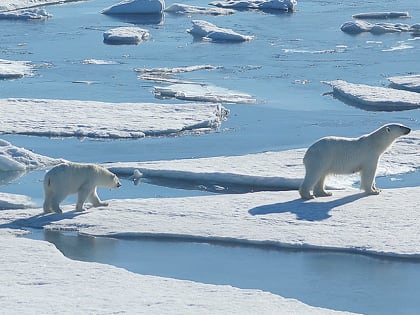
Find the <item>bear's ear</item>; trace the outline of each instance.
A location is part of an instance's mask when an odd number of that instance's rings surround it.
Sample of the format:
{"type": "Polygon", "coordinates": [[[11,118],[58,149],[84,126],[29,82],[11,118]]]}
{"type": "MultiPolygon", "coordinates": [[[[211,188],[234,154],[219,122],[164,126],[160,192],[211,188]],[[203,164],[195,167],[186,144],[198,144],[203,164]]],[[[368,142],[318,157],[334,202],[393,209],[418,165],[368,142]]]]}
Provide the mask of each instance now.
{"type": "Polygon", "coordinates": [[[387,134],[388,133],[390,133],[391,129],[390,131],[390,127],[386,127],[387,134]]]}

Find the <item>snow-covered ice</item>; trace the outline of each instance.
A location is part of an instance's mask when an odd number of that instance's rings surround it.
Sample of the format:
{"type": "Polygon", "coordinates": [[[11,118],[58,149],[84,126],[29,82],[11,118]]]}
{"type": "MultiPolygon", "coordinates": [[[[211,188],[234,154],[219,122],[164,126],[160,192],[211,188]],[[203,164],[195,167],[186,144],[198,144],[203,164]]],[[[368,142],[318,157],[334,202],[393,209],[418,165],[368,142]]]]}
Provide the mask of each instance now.
{"type": "Polygon", "coordinates": [[[173,76],[178,74],[183,73],[201,70],[213,70],[222,68],[218,66],[206,65],[195,65],[193,66],[189,66],[169,68],[153,68],[149,69],[143,68],[139,68],[133,69],[140,74],[139,79],[155,81],[156,82],[176,83],[193,84],[199,84],[199,83],[177,79],[173,76]]]}
{"type": "Polygon", "coordinates": [[[190,15],[194,14],[213,15],[227,15],[232,14],[236,11],[230,9],[218,8],[211,8],[198,6],[194,6],[178,3],[174,3],[165,9],[164,11],[169,13],[182,14],[186,14],[190,15]]]}
{"type": "Polygon", "coordinates": [[[217,27],[217,26],[209,22],[201,20],[192,20],[193,28],[186,30],[194,36],[202,38],[206,40],[217,41],[223,41],[240,42],[249,41],[255,38],[252,36],[239,34],[231,29],[217,27]]]}
{"type": "MultiPolygon", "coordinates": [[[[296,149],[284,151],[256,153],[239,156],[229,156],[193,159],[167,160],[162,161],[111,163],[105,165],[118,175],[124,177],[130,177],[137,170],[145,177],[155,179],[165,179],[174,180],[179,183],[186,182],[200,183],[203,187],[216,184],[222,187],[237,186],[249,187],[258,190],[264,189],[273,190],[297,190],[304,176],[305,171],[302,160],[306,149],[296,149]]],[[[390,176],[418,171],[420,164],[420,154],[418,150],[420,143],[420,131],[414,131],[408,136],[398,139],[394,145],[382,156],[378,167],[377,176],[390,176]]],[[[327,185],[336,188],[350,188],[356,185],[360,178],[358,175],[344,176],[331,176],[327,178],[327,185]]],[[[361,135],[353,135],[357,137],[361,135]]]]}
{"type": "Polygon", "coordinates": [[[31,76],[32,74],[32,67],[30,63],[26,61],[16,61],[0,59],[0,80],[3,79],[16,79],[21,78],[25,76],[31,76]]]}
{"type": "Polygon", "coordinates": [[[388,79],[391,83],[391,87],[399,89],[407,90],[420,93],[420,74],[415,74],[417,75],[398,76],[390,77],[388,79]]]}
{"type": "Polygon", "coordinates": [[[127,14],[161,14],[165,8],[165,0],[125,0],[102,10],[101,13],[110,15],[127,14]]]}
{"type": "Polygon", "coordinates": [[[0,263],[2,267],[0,271],[1,286],[8,289],[2,291],[2,312],[25,314],[29,313],[48,314],[54,313],[67,314],[111,314],[120,313],[143,314],[262,314],[284,313],[293,314],[350,314],[310,306],[293,299],[287,299],[264,291],[240,289],[229,286],[218,286],[152,276],[141,275],[108,265],[96,263],[74,261],[65,257],[49,242],[31,240],[14,236],[14,232],[3,227],[0,231],[0,263]]]}
{"type": "Polygon", "coordinates": [[[31,199],[27,196],[23,195],[19,195],[0,192],[0,210],[9,209],[18,209],[29,208],[34,206],[34,204],[31,199]]]}
{"type": "Polygon", "coordinates": [[[270,10],[274,10],[288,12],[293,12],[297,3],[297,0],[228,0],[226,1],[214,1],[210,2],[210,6],[211,5],[219,7],[236,9],[241,10],[247,9],[270,10]]]}
{"type": "Polygon", "coordinates": [[[162,98],[176,98],[182,100],[195,101],[202,102],[225,103],[254,104],[257,100],[252,96],[248,94],[223,88],[215,86],[203,84],[173,84],[165,87],[154,87],[154,92],[157,97],[162,98]]]}
{"type": "Polygon", "coordinates": [[[114,65],[119,63],[117,62],[108,60],[94,59],[85,59],[81,61],[82,64],[93,65],[114,65]]]}
{"type": "Polygon", "coordinates": [[[364,13],[361,13],[352,15],[353,18],[358,19],[382,19],[401,18],[408,18],[410,17],[408,12],[368,12],[364,13]]]}
{"type": "Polygon", "coordinates": [[[33,9],[24,9],[15,11],[1,12],[0,13],[0,20],[3,19],[27,20],[42,20],[48,18],[52,16],[45,9],[39,8],[35,8],[33,9]]]}
{"type": "Polygon", "coordinates": [[[396,24],[390,23],[371,23],[361,20],[357,20],[355,21],[350,21],[346,22],[341,26],[341,30],[346,33],[353,34],[358,34],[364,32],[370,32],[374,34],[379,34],[401,32],[407,32],[411,31],[410,25],[397,23],[396,24]]]}
{"type": "Polygon", "coordinates": [[[27,8],[43,6],[44,5],[59,4],[69,2],[75,2],[79,0],[2,0],[0,3],[0,12],[12,11],[15,10],[27,8]]]}
{"type": "Polygon", "coordinates": [[[332,87],[334,96],[353,106],[360,107],[366,110],[377,111],[394,111],[414,109],[420,107],[420,94],[415,92],[383,87],[372,86],[361,84],[350,83],[343,80],[336,80],[334,81],[325,81],[324,83],[332,87]]]}
{"type": "Polygon", "coordinates": [[[103,33],[104,42],[108,44],[138,44],[143,41],[148,39],[150,36],[148,30],[137,27],[119,27],[108,30],[103,33]]]}
{"type": "Polygon", "coordinates": [[[17,171],[23,171],[44,168],[61,163],[64,160],[60,159],[55,159],[45,156],[34,153],[24,148],[19,148],[4,140],[0,139],[0,171],[6,172],[17,171]]]}
{"type": "Polygon", "coordinates": [[[156,136],[167,135],[196,130],[201,131],[208,131],[219,127],[228,112],[225,108],[217,104],[166,104],[144,103],[112,103],[92,101],[40,99],[0,99],[0,105],[3,109],[2,116],[2,123],[0,127],[0,134],[16,134],[55,137],[79,137],[102,138],[140,138],[146,136],[156,136]]]}

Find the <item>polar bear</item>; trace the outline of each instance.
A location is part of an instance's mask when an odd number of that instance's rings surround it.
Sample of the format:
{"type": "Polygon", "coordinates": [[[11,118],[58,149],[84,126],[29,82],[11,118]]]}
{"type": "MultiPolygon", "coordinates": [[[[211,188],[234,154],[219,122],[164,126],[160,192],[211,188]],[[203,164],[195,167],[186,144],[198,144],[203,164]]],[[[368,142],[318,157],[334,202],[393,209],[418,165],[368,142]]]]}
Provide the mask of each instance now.
{"type": "Polygon", "coordinates": [[[43,205],[44,213],[54,212],[59,213],[63,213],[59,205],[69,194],[78,194],[78,198],[76,206],[76,211],[83,211],[86,198],[95,207],[109,205],[101,201],[98,196],[96,190],[96,186],[111,188],[119,188],[121,184],[117,176],[105,168],[94,164],[86,164],[67,162],[54,167],[45,174],[44,181],[44,188],[45,200],[43,205]]]}
{"type": "Polygon", "coordinates": [[[375,176],[379,159],[386,150],[398,137],[409,134],[412,129],[400,124],[387,124],[374,131],[358,138],[326,137],[319,140],[309,147],[305,154],[303,161],[305,166],[306,172],[305,177],[299,189],[300,196],[304,199],[311,199],[315,197],[332,196],[330,192],[325,191],[325,180],[327,175],[334,174],[349,174],[360,172],[361,178],[361,189],[368,194],[379,194],[380,190],[375,187],[375,176]]]}

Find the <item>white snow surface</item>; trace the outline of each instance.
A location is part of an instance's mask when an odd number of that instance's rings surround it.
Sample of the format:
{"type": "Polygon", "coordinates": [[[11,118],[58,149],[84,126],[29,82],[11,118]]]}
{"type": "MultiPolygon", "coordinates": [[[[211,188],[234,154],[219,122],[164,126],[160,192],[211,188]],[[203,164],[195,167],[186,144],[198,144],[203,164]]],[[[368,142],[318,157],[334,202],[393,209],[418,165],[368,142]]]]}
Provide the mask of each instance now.
{"type": "Polygon", "coordinates": [[[0,12],[10,11],[15,10],[27,8],[36,7],[46,5],[56,4],[69,2],[84,1],[82,0],[2,0],[0,3],[0,12]]]}
{"type": "Polygon", "coordinates": [[[32,74],[32,67],[28,61],[14,61],[10,60],[0,59],[0,80],[3,79],[16,79],[21,78],[25,76],[31,76],[32,74]]]}
{"type": "Polygon", "coordinates": [[[204,102],[223,103],[256,104],[256,99],[252,96],[248,94],[211,85],[201,84],[185,84],[174,84],[163,87],[154,87],[154,93],[159,98],[174,98],[182,100],[204,102]]]}
{"type": "Polygon", "coordinates": [[[122,138],[140,138],[145,136],[168,135],[185,131],[208,131],[219,127],[228,112],[225,108],[218,104],[166,104],[144,103],[112,103],[91,101],[40,99],[0,99],[0,105],[3,109],[2,116],[2,123],[0,127],[0,134],[16,134],[58,137],[122,138]]]}
{"type": "Polygon", "coordinates": [[[211,5],[219,7],[236,9],[240,10],[247,9],[270,10],[276,10],[288,12],[293,12],[297,3],[297,0],[228,0],[226,1],[216,1],[210,2],[210,6],[211,5]]]}
{"type": "Polygon", "coordinates": [[[20,148],[15,146],[4,140],[0,139],[0,171],[22,171],[38,169],[46,168],[47,167],[58,164],[65,160],[59,159],[55,159],[37,154],[30,151],[24,148],[20,148]]]}
{"type": "Polygon", "coordinates": [[[101,13],[110,15],[127,14],[161,14],[165,8],[165,0],[125,0],[102,10],[101,13]]]}
{"type": "Polygon", "coordinates": [[[399,76],[389,77],[388,79],[391,83],[393,88],[395,88],[407,90],[420,93],[420,74],[415,74],[417,75],[399,76]]]}
{"type": "Polygon", "coordinates": [[[0,13],[0,20],[2,19],[6,19],[27,20],[43,20],[52,16],[45,9],[39,8],[34,8],[32,9],[24,9],[15,11],[1,12],[0,13]]]}
{"type": "Polygon", "coordinates": [[[2,228],[0,232],[0,274],[2,288],[8,288],[2,291],[2,313],[30,314],[112,314],[120,313],[135,314],[280,314],[350,314],[309,306],[293,299],[288,299],[258,290],[245,290],[227,286],[210,285],[132,273],[120,268],[97,263],[74,261],[65,257],[49,242],[31,240],[14,236],[12,231],[2,228]]]}
{"type": "Polygon", "coordinates": [[[213,41],[223,41],[240,42],[249,41],[255,38],[253,36],[243,35],[236,32],[231,29],[221,28],[209,22],[201,20],[192,20],[193,28],[186,30],[194,36],[204,38],[202,39],[213,41]]]}
{"type": "Polygon", "coordinates": [[[27,196],[22,195],[12,194],[0,192],[0,210],[7,209],[18,209],[29,208],[34,206],[34,204],[31,199],[27,196]]]}
{"type": "Polygon", "coordinates": [[[393,111],[414,109],[420,107],[420,93],[390,88],[350,83],[343,80],[337,80],[333,81],[324,81],[323,83],[332,86],[334,96],[354,106],[360,107],[367,110],[376,111],[393,111]]]}
{"type": "MultiPolygon", "coordinates": [[[[179,182],[185,181],[198,182],[203,185],[216,183],[221,186],[244,185],[250,187],[278,190],[297,190],[304,176],[305,172],[302,160],[306,149],[296,149],[286,151],[268,152],[235,156],[227,156],[206,158],[143,162],[111,163],[104,165],[120,176],[127,177],[132,176],[135,170],[139,171],[144,177],[175,180],[179,182]]],[[[418,149],[420,145],[420,131],[413,131],[412,133],[397,140],[389,150],[382,156],[378,167],[377,176],[390,176],[418,171],[420,167],[420,153],[418,149]]],[[[358,186],[359,175],[348,175],[344,176],[328,176],[326,182],[329,187],[349,189],[354,186],[358,186]]],[[[357,137],[362,135],[354,135],[357,137]]]]}
{"type": "Polygon", "coordinates": [[[148,39],[150,36],[148,30],[137,27],[119,27],[108,30],[103,33],[104,42],[110,44],[138,44],[143,41],[148,39]]]}
{"type": "Polygon", "coordinates": [[[360,13],[352,15],[353,18],[358,19],[382,19],[401,18],[408,18],[410,17],[408,12],[368,12],[364,13],[360,13]]]}
{"type": "Polygon", "coordinates": [[[376,34],[407,32],[411,31],[412,29],[410,25],[397,23],[396,24],[390,23],[370,23],[366,21],[360,20],[352,21],[345,22],[341,27],[341,31],[352,34],[358,34],[364,32],[370,32],[376,34]]]}
{"type": "Polygon", "coordinates": [[[218,8],[210,8],[206,7],[194,6],[178,3],[175,3],[165,9],[164,11],[166,12],[178,14],[194,14],[215,15],[227,15],[235,13],[235,11],[230,9],[218,8]]]}

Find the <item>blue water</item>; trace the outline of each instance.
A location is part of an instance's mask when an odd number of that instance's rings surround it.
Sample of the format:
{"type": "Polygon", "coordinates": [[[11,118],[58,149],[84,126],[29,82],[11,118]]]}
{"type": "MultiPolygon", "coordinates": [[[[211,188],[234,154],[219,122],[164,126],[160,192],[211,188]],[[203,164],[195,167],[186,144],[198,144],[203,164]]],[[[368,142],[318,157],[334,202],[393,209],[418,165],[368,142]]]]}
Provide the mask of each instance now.
{"type": "MultiPolygon", "coordinates": [[[[386,77],[410,74],[419,69],[419,40],[406,33],[377,36],[369,34],[351,36],[340,31],[340,25],[351,19],[351,14],[375,11],[409,11],[412,19],[391,21],[413,24],[420,22],[420,2],[399,0],[299,1],[295,14],[273,14],[257,12],[240,12],[224,17],[164,15],[162,24],[142,24],[141,20],[130,21],[150,30],[151,39],[139,45],[105,45],[102,40],[102,33],[112,27],[131,25],[127,19],[115,18],[98,14],[100,10],[117,1],[111,0],[98,0],[46,7],[53,17],[43,22],[0,21],[0,59],[31,61],[37,67],[33,77],[0,82],[0,98],[13,97],[72,99],[118,102],[180,102],[175,100],[156,100],[151,91],[157,83],[138,79],[134,68],[174,67],[201,64],[224,66],[220,69],[182,74],[177,78],[212,84],[252,94],[259,100],[256,105],[223,105],[232,111],[219,130],[208,134],[112,141],[70,138],[62,139],[5,135],[0,138],[40,154],[82,162],[144,161],[231,155],[306,147],[321,136],[330,135],[354,136],[371,131],[383,123],[395,121],[420,130],[420,114],[419,110],[383,113],[368,112],[347,105],[323,93],[331,91],[321,80],[343,79],[350,82],[384,86],[388,84],[386,77]],[[193,19],[202,19],[256,37],[252,42],[240,44],[197,42],[186,31],[193,19]],[[80,62],[85,59],[102,59],[117,62],[113,65],[85,65],[80,62]],[[410,45],[411,49],[383,52],[402,43],[410,45]],[[75,81],[92,81],[96,84],[82,84],[75,81]]],[[[372,314],[415,314],[420,305],[417,298],[420,267],[417,262],[379,259],[360,255],[317,252],[281,251],[265,248],[227,247],[189,242],[172,242],[156,240],[117,240],[47,233],[33,237],[46,238],[71,258],[114,264],[136,272],[207,282],[263,289],[313,305],[372,314]]],[[[212,194],[199,188],[145,182],[137,187],[124,180],[122,189],[114,191],[100,190],[102,199],[121,198],[177,197],[212,194]]],[[[38,206],[42,204],[42,170],[13,179],[0,177],[1,191],[30,195],[38,206]]],[[[397,186],[402,187],[419,185],[420,177],[414,174],[398,176],[397,186]]],[[[193,5],[208,5],[205,0],[182,2],[193,5]]],[[[382,187],[391,180],[380,179],[382,187]]]]}
{"type": "Polygon", "coordinates": [[[319,251],[280,250],[270,247],[254,247],[220,243],[214,244],[165,239],[118,239],[94,237],[49,231],[33,231],[29,238],[46,240],[52,243],[69,258],[85,261],[92,261],[115,265],[137,273],[189,280],[213,284],[226,284],[241,288],[261,289],[286,297],[295,298],[311,305],[368,314],[418,314],[420,303],[418,299],[420,271],[420,261],[385,259],[353,254],[319,251]]]}

